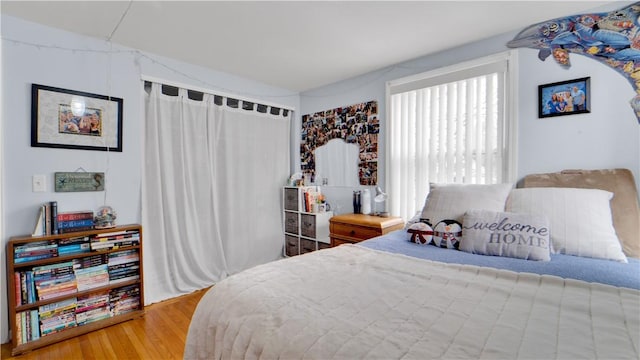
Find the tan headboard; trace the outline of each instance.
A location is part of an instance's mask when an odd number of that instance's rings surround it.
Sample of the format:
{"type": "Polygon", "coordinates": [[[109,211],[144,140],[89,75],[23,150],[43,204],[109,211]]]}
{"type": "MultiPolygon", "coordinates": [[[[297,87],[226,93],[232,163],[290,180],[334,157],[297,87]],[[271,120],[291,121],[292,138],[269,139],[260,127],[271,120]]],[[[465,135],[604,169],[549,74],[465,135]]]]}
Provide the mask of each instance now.
{"type": "Polygon", "coordinates": [[[638,203],[638,194],[633,175],[629,169],[608,169],[604,170],[565,170],[557,173],[537,174],[528,175],[523,179],[522,187],[562,187],[602,189],[614,193],[611,204],[614,227],[623,247],[624,252],[628,257],[640,258],[640,207],[638,203]]]}

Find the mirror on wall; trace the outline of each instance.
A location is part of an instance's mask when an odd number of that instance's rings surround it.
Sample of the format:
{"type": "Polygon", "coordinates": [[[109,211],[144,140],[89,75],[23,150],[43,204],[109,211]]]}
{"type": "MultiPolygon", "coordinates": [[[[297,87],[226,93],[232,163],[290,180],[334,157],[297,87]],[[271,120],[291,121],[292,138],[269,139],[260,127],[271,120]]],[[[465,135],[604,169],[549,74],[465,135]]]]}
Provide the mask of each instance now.
{"type": "Polygon", "coordinates": [[[359,186],[358,170],[359,154],[359,146],[354,143],[347,143],[341,139],[332,139],[322,146],[316,148],[315,153],[315,166],[316,184],[332,186],[350,186],[354,187],[359,186]]]}

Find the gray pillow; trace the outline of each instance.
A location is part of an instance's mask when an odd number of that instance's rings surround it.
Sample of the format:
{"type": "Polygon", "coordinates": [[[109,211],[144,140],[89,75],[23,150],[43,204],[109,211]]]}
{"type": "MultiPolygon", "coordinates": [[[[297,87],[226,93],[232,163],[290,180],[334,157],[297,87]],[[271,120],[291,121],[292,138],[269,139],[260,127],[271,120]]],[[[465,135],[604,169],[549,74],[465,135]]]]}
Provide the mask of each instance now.
{"type": "Polygon", "coordinates": [[[464,213],[462,229],[463,235],[458,249],[467,252],[477,254],[501,256],[540,261],[550,261],[550,251],[549,222],[546,216],[534,214],[489,211],[483,210],[471,210],[464,213]]]}

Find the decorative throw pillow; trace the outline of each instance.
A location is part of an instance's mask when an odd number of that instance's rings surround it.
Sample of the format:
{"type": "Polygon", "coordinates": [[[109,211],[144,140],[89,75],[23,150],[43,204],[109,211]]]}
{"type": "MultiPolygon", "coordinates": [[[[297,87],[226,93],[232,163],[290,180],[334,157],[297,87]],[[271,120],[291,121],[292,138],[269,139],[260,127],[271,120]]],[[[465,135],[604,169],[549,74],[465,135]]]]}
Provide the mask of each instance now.
{"type": "Polygon", "coordinates": [[[578,256],[607,259],[622,262],[628,262],[613,227],[610,203],[613,193],[598,189],[550,188],[530,188],[514,189],[509,196],[506,207],[507,211],[528,213],[545,215],[549,219],[550,235],[552,246],[552,253],[560,253],[578,256]]]}
{"type": "Polygon", "coordinates": [[[462,227],[463,235],[459,249],[466,252],[477,254],[501,256],[531,260],[550,261],[550,256],[549,222],[546,216],[522,213],[498,212],[479,210],[470,210],[464,215],[462,227]]]}
{"type": "Polygon", "coordinates": [[[433,234],[433,230],[427,223],[418,222],[410,226],[407,232],[411,234],[410,241],[415,242],[413,243],[427,245],[432,242],[433,234]]]}
{"type": "Polygon", "coordinates": [[[454,249],[458,249],[460,241],[463,235],[462,230],[461,224],[454,220],[443,220],[438,222],[434,228],[433,237],[434,245],[443,248],[454,249]]]}
{"type": "Polygon", "coordinates": [[[425,220],[433,226],[443,220],[453,220],[462,223],[465,212],[472,209],[496,211],[504,211],[505,202],[512,187],[512,184],[496,184],[492,185],[470,184],[453,184],[441,185],[432,183],[421,214],[421,219],[425,220]]]}

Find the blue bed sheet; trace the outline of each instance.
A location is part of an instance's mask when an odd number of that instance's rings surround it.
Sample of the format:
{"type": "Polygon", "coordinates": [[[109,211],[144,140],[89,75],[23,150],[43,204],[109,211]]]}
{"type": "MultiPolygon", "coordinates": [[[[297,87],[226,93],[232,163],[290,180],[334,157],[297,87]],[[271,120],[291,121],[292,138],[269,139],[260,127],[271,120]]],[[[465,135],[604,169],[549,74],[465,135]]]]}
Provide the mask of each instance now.
{"type": "Polygon", "coordinates": [[[575,279],[640,290],[640,259],[628,258],[629,263],[623,263],[607,260],[595,259],[559,254],[552,254],[549,262],[536,261],[496,256],[487,256],[467,253],[462,251],[440,248],[430,245],[420,245],[410,242],[407,232],[403,230],[399,230],[366,241],[360,242],[359,245],[369,248],[431,260],[450,263],[465,264],[505,269],[517,272],[526,272],[559,276],[565,278],[575,279]]]}

